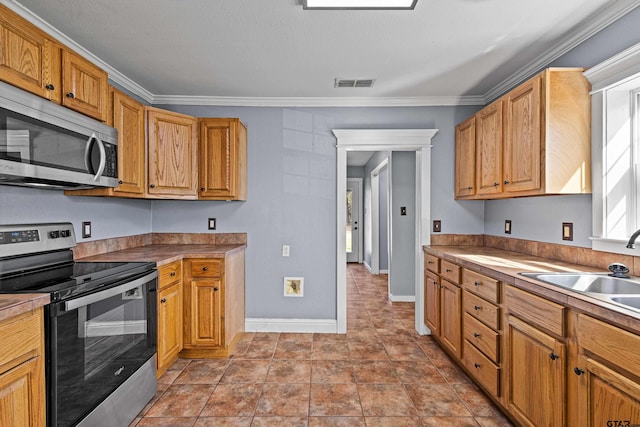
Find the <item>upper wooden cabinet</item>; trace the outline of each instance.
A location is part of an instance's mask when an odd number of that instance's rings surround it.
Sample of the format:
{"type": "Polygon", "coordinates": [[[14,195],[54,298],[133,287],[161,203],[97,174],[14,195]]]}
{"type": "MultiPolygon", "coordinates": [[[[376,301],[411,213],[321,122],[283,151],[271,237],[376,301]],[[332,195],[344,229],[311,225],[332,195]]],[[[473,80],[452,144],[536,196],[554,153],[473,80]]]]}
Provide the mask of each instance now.
{"type": "Polygon", "coordinates": [[[197,199],[197,122],[194,117],[146,106],[147,120],[148,160],[148,182],[146,192],[148,197],[174,198],[197,199]]]}
{"type": "MultiPolygon", "coordinates": [[[[456,182],[456,198],[485,199],[553,194],[575,194],[591,192],[590,100],[589,94],[590,86],[580,68],[550,68],[532,78],[474,115],[476,125],[475,136],[476,190],[469,194],[460,192],[460,187],[456,182]]],[[[469,171],[458,171],[459,167],[470,168],[467,160],[462,161],[456,160],[456,177],[468,175],[469,171]]],[[[472,156],[466,151],[462,159],[467,159],[472,156]]],[[[463,143],[456,140],[456,146],[463,143]]],[[[459,135],[463,139],[469,135],[459,135]]]]}
{"type": "Polygon", "coordinates": [[[236,118],[207,118],[199,120],[199,139],[200,143],[199,166],[199,176],[200,190],[198,194],[198,199],[217,200],[246,200],[247,187],[246,182],[247,144],[247,133],[245,125],[236,118]]]}
{"type": "Polygon", "coordinates": [[[107,73],[82,57],[67,49],[62,48],[62,105],[99,120],[103,121],[107,120],[108,77],[107,73]]]}
{"type": "Polygon", "coordinates": [[[102,121],[107,121],[108,78],[107,73],[46,35],[45,33],[4,6],[0,5],[0,79],[35,94],[102,121]]]}
{"type": "Polygon", "coordinates": [[[456,126],[455,165],[455,193],[456,197],[466,197],[475,195],[475,174],[476,152],[476,117],[471,117],[456,126]]]}

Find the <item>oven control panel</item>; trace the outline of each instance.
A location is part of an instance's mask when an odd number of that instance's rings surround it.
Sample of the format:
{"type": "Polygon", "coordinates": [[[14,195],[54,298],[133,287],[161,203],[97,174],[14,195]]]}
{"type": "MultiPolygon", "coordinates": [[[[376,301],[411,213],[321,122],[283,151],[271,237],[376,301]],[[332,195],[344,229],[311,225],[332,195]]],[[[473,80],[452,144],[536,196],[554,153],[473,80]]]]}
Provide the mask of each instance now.
{"type": "Polygon", "coordinates": [[[14,256],[60,249],[68,249],[76,245],[73,225],[70,223],[48,223],[44,224],[2,225],[0,225],[0,257],[14,256]]]}

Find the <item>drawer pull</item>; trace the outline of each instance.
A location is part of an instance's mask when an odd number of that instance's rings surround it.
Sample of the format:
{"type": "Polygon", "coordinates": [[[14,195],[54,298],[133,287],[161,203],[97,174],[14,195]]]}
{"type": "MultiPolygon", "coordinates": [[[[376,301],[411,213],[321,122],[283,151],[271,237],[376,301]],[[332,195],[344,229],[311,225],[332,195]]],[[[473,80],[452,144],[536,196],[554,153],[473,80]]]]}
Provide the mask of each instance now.
{"type": "Polygon", "coordinates": [[[474,310],[478,311],[479,310],[483,307],[475,305],[473,306],[474,310]]]}
{"type": "Polygon", "coordinates": [[[468,186],[467,188],[468,190],[472,190],[474,188],[472,186],[468,186]]]}
{"type": "Polygon", "coordinates": [[[475,281],[474,283],[474,287],[475,286],[477,287],[481,285],[481,282],[477,281],[475,281]]]}
{"type": "Polygon", "coordinates": [[[176,272],[174,271],[175,272],[171,272],[170,275],[171,277],[175,277],[176,276],[176,272]]]}
{"type": "Polygon", "coordinates": [[[450,269],[445,269],[445,272],[449,273],[454,271],[450,269]]]}
{"type": "Polygon", "coordinates": [[[474,367],[477,369],[481,367],[482,366],[478,363],[474,363],[474,367]]]}
{"type": "Polygon", "coordinates": [[[165,302],[166,304],[166,298],[162,298],[160,302],[164,304],[165,302]]]}
{"type": "Polygon", "coordinates": [[[426,263],[430,264],[434,264],[434,262],[433,261],[429,261],[426,263]]]}
{"type": "Polygon", "coordinates": [[[48,84],[44,87],[48,90],[51,91],[55,90],[55,86],[52,84],[48,84]]]}
{"type": "Polygon", "coordinates": [[[476,338],[480,337],[480,334],[478,333],[473,333],[473,336],[476,338]]]}
{"type": "Polygon", "coordinates": [[[215,290],[213,291],[217,291],[220,289],[217,287],[212,288],[215,290]]]}
{"type": "Polygon", "coordinates": [[[585,373],[585,371],[584,370],[577,367],[574,368],[574,373],[579,376],[585,373]]]}
{"type": "Polygon", "coordinates": [[[559,356],[555,354],[552,351],[549,355],[550,359],[555,361],[555,360],[559,358],[559,356]]]}
{"type": "Polygon", "coordinates": [[[202,270],[204,271],[208,271],[208,267],[203,267],[202,270]]]}
{"type": "MultiPolygon", "coordinates": [[[[440,289],[443,289],[445,287],[442,285],[440,285],[440,289]]],[[[435,281],[434,284],[436,283],[435,281]]]]}
{"type": "Polygon", "coordinates": [[[437,285],[437,281],[432,281],[433,285],[437,285]]]}
{"type": "Polygon", "coordinates": [[[68,98],[73,99],[75,98],[75,94],[71,92],[67,93],[66,95],[68,98]]]}

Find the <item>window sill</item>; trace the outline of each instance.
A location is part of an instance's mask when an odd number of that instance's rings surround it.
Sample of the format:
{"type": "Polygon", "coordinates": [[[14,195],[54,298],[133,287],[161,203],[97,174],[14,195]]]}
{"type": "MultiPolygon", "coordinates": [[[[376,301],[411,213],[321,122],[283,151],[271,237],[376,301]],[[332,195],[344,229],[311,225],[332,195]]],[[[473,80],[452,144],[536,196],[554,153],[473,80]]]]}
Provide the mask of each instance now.
{"type": "Polygon", "coordinates": [[[632,249],[626,248],[627,242],[626,240],[612,239],[603,238],[599,237],[589,237],[592,242],[592,250],[628,255],[635,256],[640,256],[640,239],[636,244],[636,248],[632,249]]]}

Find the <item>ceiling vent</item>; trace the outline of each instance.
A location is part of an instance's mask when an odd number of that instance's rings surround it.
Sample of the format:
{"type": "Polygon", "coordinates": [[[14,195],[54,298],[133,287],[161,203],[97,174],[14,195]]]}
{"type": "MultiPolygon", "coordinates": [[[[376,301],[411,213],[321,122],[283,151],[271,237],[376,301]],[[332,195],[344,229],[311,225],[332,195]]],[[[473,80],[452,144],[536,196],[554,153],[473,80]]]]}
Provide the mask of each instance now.
{"type": "Polygon", "coordinates": [[[334,88],[371,88],[375,83],[375,79],[342,79],[336,78],[334,88]]]}

